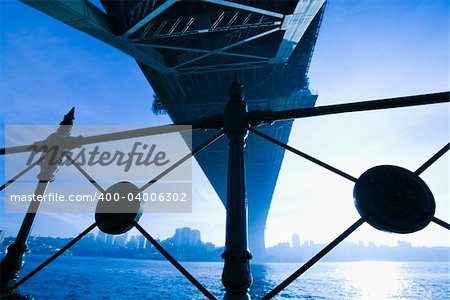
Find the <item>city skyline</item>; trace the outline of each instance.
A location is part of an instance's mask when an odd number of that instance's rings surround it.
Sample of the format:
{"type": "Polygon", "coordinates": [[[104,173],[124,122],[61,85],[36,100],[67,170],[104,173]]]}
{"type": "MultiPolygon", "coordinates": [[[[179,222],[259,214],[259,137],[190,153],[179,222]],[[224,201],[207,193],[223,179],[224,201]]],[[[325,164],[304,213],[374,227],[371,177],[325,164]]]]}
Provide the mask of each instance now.
{"type": "MultiPolygon", "coordinates": [[[[414,247],[408,242],[397,240],[396,246],[379,246],[372,242],[366,244],[362,242],[345,242],[333,252],[324,257],[324,262],[348,261],[448,261],[450,247],[414,247]]],[[[95,234],[90,233],[80,241],[80,244],[68,249],[67,255],[84,256],[116,257],[137,259],[164,260],[163,256],[141,235],[134,235],[128,236],[128,233],[113,236],[99,231],[95,234]]],[[[200,239],[201,231],[187,227],[176,228],[172,237],[162,240],[156,239],[173,255],[178,259],[185,261],[221,261],[220,255],[223,251],[223,246],[217,246],[212,243],[200,239]]],[[[309,240],[301,240],[298,234],[294,234],[291,239],[266,248],[266,255],[258,260],[258,262],[302,262],[306,261],[321,249],[325,245],[309,240]]],[[[69,242],[72,238],[63,238],[31,236],[29,241],[31,254],[51,255],[69,242]]],[[[6,251],[7,243],[15,239],[11,236],[7,236],[4,243],[1,238],[4,231],[0,229],[0,253],[6,251]]]]}
{"type": "MultiPolygon", "coordinates": [[[[2,76],[3,104],[7,100],[10,105],[1,107],[1,126],[8,124],[56,124],[73,104],[77,107],[76,124],[132,124],[153,125],[171,122],[167,116],[153,116],[150,111],[152,91],[133,60],[121,53],[19,3],[2,4],[2,76]],[[32,50],[23,48],[24,42],[33,45],[32,50]],[[37,109],[36,102],[48,104],[37,109]],[[123,99],[133,99],[134,106],[123,99]],[[100,117],[97,111],[105,111],[100,117]]],[[[448,89],[448,3],[441,1],[428,2],[412,1],[407,3],[387,2],[383,3],[332,1],[327,9],[311,65],[310,76],[311,87],[319,92],[318,105],[442,91],[448,89]]],[[[379,112],[317,118],[295,122],[290,140],[291,145],[356,175],[373,165],[389,163],[415,169],[432,155],[448,141],[448,110],[442,105],[379,112]]],[[[285,157],[269,215],[266,232],[267,247],[288,240],[293,233],[302,230],[306,239],[314,239],[318,242],[328,242],[358,217],[352,201],[352,186],[336,177],[288,153],[285,157]]],[[[223,205],[194,161],[194,192],[193,215],[145,214],[141,221],[155,236],[168,237],[174,229],[183,226],[200,228],[207,240],[223,245],[225,217],[223,205]]],[[[40,215],[34,228],[35,232],[56,236],[74,236],[91,222],[92,215],[62,215],[40,215]]],[[[435,194],[437,205],[437,217],[448,220],[448,158],[444,157],[422,176],[435,194]]],[[[415,245],[448,245],[449,235],[444,229],[432,224],[421,232],[401,237],[415,245]]],[[[399,236],[378,232],[365,225],[349,239],[388,245],[394,245],[399,236]]],[[[3,192],[1,193],[1,225],[14,235],[22,219],[20,214],[4,214],[3,192]]],[[[4,169],[4,161],[1,157],[0,166],[4,169]]],[[[7,180],[2,173],[0,179],[7,180]]]]}

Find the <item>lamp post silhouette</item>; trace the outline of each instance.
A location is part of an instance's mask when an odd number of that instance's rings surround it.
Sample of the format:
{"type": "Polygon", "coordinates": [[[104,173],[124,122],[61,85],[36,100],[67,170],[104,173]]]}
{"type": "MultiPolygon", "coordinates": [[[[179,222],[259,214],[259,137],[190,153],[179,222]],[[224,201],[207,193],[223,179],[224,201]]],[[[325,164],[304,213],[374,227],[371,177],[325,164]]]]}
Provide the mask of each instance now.
{"type": "Polygon", "coordinates": [[[246,297],[248,290],[252,283],[252,278],[249,261],[252,257],[248,249],[248,243],[247,230],[248,230],[245,168],[244,152],[245,140],[248,134],[248,124],[246,119],[247,113],[247,106],[244,100],[242,85],[235,77],[230,90],[230,98],[225,108],[224,115],[224,126],[228,140],[228,166],[226,216],[226,231],[225,250],[222,256],[225,261],[222,277],[222,282],[225,288],[226,292],[225,298],[246,297]]]}

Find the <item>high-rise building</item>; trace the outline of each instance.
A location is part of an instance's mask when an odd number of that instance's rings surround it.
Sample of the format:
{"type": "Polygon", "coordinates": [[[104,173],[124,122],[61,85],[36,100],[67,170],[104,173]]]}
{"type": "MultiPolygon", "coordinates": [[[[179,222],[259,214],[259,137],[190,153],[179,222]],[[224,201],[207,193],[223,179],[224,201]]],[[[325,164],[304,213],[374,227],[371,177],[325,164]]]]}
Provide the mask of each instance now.
{"type": "Polygon", "coordinates": [[[109,234],[107,234],[106,237],[106,241],[105,241],[107,245],[111,245],[113,244],[113,240],[114,236],[109,234]]]}
{"type": "Polygon", "coordinates": [[[194,245],[198,244],[201,240],[201,235],[199,230],[191,230],[189,238],[189,245],[194,245]]]}
{"type": "Polygon", "coordinates": [[[137,240],[136,236],[131,236],[131,237],[127,244],[126,243],[127,247],[127,248],[132,249],[138,249],[138,238],[137,240]]]}
{"type": "Polygon", "coordinates": [[[298,234],[293,234],[292,237],[292,247],[295,248],[300,248],[301,244],[300,243],[300,239],[298,234]]]}
{"type": "Polygon", "coordinates": [[[196,244],[200,242],[201,240],[201,235],[199,230],[192,230],[192,229],[188,227],[184,227],[182,228],[177,228],[174,236],[173,237],[174,245],[177,246],[191,246],[196,244]]]}
{"type": "Polygon", "coordinates": [[[106,234],[100,230],[99,231],[97,235],[97,242],[101,243],[105,243],[106,241],[106,234]]]}
{"type": "Polygon", "coordinates": [[[146,240],[144,236],[141,235],[137,237],[137,249],[145,249],[146,240]]]}
{"type": "Polygon", "coordinates": [[[121,248],[125,247],[126,245],[126,244],[128,233],[124,233],[124,234],[119,235],[114,238],[114,246],[121,248]]]}

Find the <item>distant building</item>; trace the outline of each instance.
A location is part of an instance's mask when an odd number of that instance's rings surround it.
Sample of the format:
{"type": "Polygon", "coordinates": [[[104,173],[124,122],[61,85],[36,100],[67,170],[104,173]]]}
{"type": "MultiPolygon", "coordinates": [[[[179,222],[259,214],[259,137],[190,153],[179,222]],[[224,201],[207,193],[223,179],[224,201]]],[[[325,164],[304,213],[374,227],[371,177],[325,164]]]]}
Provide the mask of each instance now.
{"type": "Polygon", "coordinates": [[[131,237],[128,243],[127,244],[127,248],[132,249],[138,249],[138,241],[136,237],[137,236],[131,236],[131,237]]]}
{"type": "Polygon", "coordinates": [[[138,236],[137,239],[137,249],[145,249],[146,240],[144,236],[138,236]]]}
{"type": "Polygon", "coordinates": [[[191,230],[190,236],[189,239],[189,245],[194,245],[198,244],[201,240],[201,235],[199,230],[191,230]]]}
{"type": "Polygon", "coordinates": [[[6,232],[5,230],[0,229],[0,245],[2,243],[6,232]]]}
{"type": "Polygon", "coordinates": [[[94,241],[95,240],[95,236],[94,233],[90,233],[88,234],[87,234],[85,238],[88,240],[90,240],[94,241]]]}
{"type": "Polygon", "coordinates": [[[204,245],[204,247],[205,251],[209,252],[213,252],[215,250],[215,246],[214,244],[210,242],[206,242],[204,245]]]}
{"type": "Polygon", "coordinates": [[[291,248],[289,242],[281,242],[271,248],[271,254],[276,257],[286,257],[290,254],[291,250],[291,248]]]}
{"type": "Polygon", "coordinates": [[[106,242],[106,234],[103,232],[99,230],[99,231],[97,235],[97,242],[104,243],[106,242]]]}
{"type": "Polygon", "coordinates": [[[314,245],[314,241],[312,240],[305,240],[303,246],[306,247],[310,247],[314,245]]]}
{"type": "Polygon", "coordinates": [[[106,241],[105,241],[107,245],[111,245],[113,244],[113,240],[114,236],[109,234],[107,234],[106,237],[106,241]]]}
{"type": "Polygon", "coordinates": [[[292,247],[295,248],[299,248],[301,247],[299,235],[297,234],[293,234],[292,237],[292,247]]]}
{"type": "Polygon", "coordinates": [[[174,234],[173,241],[175,246],[186,246],[184,245],[190,246],[198,244],[201,240],[201,235],[199,230],[192,230],[191,228],[187,227],[182,227],[184,228],[180,228],[176,229],[175,236],[174,234]]]}
{"type": "Polygon", "coordinates": [[[407,248],[411,248],[412,247],[411,243],[402,241],[397,241],[397,247],[401,249],[407,248]]]}
{"type": "Polygon", "coordinates": [[[114,246],[121,248],[123,248],[127,245],[126,244],[128,233],[124,233],[126,234],[119,235],[114,238],[114,246]]]}

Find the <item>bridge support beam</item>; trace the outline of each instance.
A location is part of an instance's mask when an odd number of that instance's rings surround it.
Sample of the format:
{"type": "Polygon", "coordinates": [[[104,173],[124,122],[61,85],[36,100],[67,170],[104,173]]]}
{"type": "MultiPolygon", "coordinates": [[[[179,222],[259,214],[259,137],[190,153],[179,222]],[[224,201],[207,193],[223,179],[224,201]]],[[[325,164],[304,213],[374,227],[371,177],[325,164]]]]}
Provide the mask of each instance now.
{"type": "Polygon", "coordinates": [[[226,292],[224,299],[249,299],[248,291],[253,281],[249,261],[252,257],[248,249],[247,226],[248,226],[247,213],[247,204],[245,184],[245,172],[244,155],[245,139],[248,133],[248,125],[246,119],[247,107],[243,99],[242,86],[235,78],[232,84],[230,92],[230,102],[225,106],[224,121],[228,139],[228,170],[226,216],[226,233],[225,250],[222,256],[225,261],[222,277],[222,282],[225,288],[226,292]]]}
{"type": "MultiPolygon", "coordinates": [[[[253,257],[253,261],[258,262],[263,262],[266,256],[265,245],[265,232],[266,218],[258,214],[257,217],[252,218],[252,214],[254,215],[259,212],[255,212],[255,206],[252,212],[252,207],[250,204],[249,209],[249,225],[248,232],[249,248],[251,252],[253,257]]],[[[262,200],[262,198],[257,198],[260,199],[262,200]]]]}

